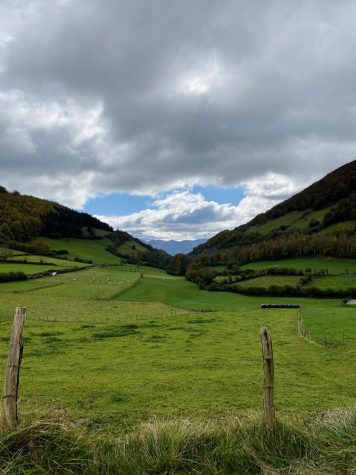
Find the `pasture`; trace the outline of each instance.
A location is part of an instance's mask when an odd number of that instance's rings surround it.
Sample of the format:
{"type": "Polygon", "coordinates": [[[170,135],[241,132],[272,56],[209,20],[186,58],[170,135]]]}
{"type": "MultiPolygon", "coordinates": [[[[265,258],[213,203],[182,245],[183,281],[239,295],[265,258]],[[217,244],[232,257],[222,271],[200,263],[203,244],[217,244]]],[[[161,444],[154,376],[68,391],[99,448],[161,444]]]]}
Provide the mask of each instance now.
{"type": "Polygon", "coordinates": [[[333,289],[337,290],[354,289],[356,290],[356,277],[351,276],[347,277],[337,276],[328,276],[320,278],[315,278],[306,285],[309,287],[313,287],[323,289],[333,289]]]}
{"type": "Polygon", "coordinates": [[[324,258],[302,258],[292,259],[274,260],[253,262],[240,267],[243,269],[249,269],[260,270],[269,267],[294,268],[303,270],[307,269],[316,270],[327,269],[330,274],[339,274],[348,272],[356,274],[356,259],[343,259],[322,257],[324,258]]]}
{"type": "Polygon", "coordinates": [[[61,265],[50,263],[46,264],[24,263],[18,262],[20,263],[10,262],[0,262],[0,273],[19,272],[23,272],[27,275],[53,270],[64,269],[70,267],[76,267],[78,263],[71,263],[67,261],[65,265],[61,265]]]}
{"type": "Polygon", "coordinates": [[[92,260],[93,263],[106,264],[120,264],[121,259],[107,251],[105,247],[112,242],[107,238],[96,240],[69,238],[55,239],[42,237],[44,238],[39,238],[46,243],[52,250],[66,250],[69,252],[68,259],[80,258],[92,260]]]}
{"type": "Polygon", "coordinates": [[[84,263],[73,261],[66,259],[62,259],[49,256],[44,256],[28,254],[23,255],[17,255],[12,257],[10,261],[19,261],[19,263],[31,264],[32,263],[43,264],[41,263],[52,264],[55,266],[60,266],[61,268],[70,267],[82,267],[84,263]]]}
{"type": "Polygon", "coordinates": [[[236,288],[244,288],[257,287],[268,288],[273,285],[279,286],[283,286],[288,285],[292,287],[296,287],[299,283],[301,277],[295,276],[263,276],[251,279],[236,283],[236,288]]]}
{"type": "Polygon", "coordinates": [[[261,408],[262,382],[259,330],[265,324],[272,333],[275,354],[277,411],[281,413],[307,413],[312,410],[353,407],[356,401],[354,382],[356,378],[356,309],[342,307],[339,300],[326,300],[287,298],[258,298],[230,293],[201,291],[193,284],[181,278],[171,277],[156,269],[115,266],[106,268],[89,268],[78,272],[30,281],[0,284],[0,329],[0,385],[3,377],[13,311],[16,306],[27,306],[29,317],[25,326],[25,345],[20,386],[20,411],[25,414],[44,408],[61,408],[86,427],[119,432],[153,417],[166,418],[177,416],[220,419],[231,413],[244,413],[261,408]],[[310,332],[310,340],[303,338],[298,334],[299,310],[282,309],[260,310],[259,305],[267,302],[296,302],[304,306],[304,324],[310,332]],[[342,344],[324,345],[325,335],[333,333],[340,341],[345,334],[342,344]]]}

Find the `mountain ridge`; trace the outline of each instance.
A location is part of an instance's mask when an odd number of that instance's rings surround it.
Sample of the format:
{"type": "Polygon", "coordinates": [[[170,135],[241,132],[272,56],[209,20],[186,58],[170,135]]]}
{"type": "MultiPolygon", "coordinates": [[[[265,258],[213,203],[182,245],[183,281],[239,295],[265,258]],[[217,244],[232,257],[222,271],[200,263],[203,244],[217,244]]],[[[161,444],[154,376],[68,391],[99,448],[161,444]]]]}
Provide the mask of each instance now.
{"type": "Polygon", "coordinates": [[[356,221],[356,160],[355,160],[336,169],[303,190],[273,207],[269,210],[256,216],[247,223],[230,230],[225,230],[213,236],[203,244],[193,249],[192,254],[196,255],[216,249],[226,249],[244,245],[249,245],[269,239],[273,239],[295,233],[306,234],[325,233],[329,229],[333,231],[333,226],[344,223],[356,221]]]}
{"type": "Polygon", "coordinates": [[[174,255],[179,253],[188,254],[197,246],[204,243],[207,239],[185,240],[180,241],[176,240],[164,240],[152,239],[147,242],[155,248],[163,250],[171,255],[174,255]]]}

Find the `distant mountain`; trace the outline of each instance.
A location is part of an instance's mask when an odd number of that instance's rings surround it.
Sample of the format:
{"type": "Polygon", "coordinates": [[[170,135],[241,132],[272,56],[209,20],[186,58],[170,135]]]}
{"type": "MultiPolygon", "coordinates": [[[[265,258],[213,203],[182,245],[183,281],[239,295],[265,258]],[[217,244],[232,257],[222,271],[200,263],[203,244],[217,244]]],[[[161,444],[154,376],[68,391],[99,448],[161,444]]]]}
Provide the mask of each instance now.
{"type": "Polygon", "coordinates": [[[179,253],[185,254],[189,253],[197,246],[205,242],[207,239],[199,239],[195,240],[185,240],[181,241],[171,240],[166,241],[164,240],[151,240],[147,243],[158,249],[165,250],[168,254],[175,255],[179,253]]]}
{"type": "Polygon", "coordinates": [[[293,235],[317,235],[324,236],[331,233],[335,234],[345,232],[351,234],[356,232],[356,159],[330,173],[323,178],[292,197],[278,204],[266,212],[258,215],[248,223],[231,230],[222,231],[194,249],[193,254],[197,255],[222,250],[245,247],[260,243],[276,241],[278,239],[283,239],[293,235]]]}

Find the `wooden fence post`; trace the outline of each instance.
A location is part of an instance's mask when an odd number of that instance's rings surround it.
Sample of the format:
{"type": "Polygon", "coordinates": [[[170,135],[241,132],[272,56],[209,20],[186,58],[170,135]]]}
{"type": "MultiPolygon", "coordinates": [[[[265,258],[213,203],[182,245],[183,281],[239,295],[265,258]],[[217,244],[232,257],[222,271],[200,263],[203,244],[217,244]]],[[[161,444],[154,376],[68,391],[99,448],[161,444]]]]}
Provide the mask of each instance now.
{"type": "Polygon", "coordinates": [[[264,408],[266,424],[269,429],[273,429],[275,426],[275,418],[274,395],[274,366],[273,359],[272,340],[266,327],[262,327],[260,333],[262,348],[263,361],[264,377],[264,408]]]}
{"type": "Polygon", "coordinates": [[[5,429],[11,429],[15,427],[18,421],[17,410],[17,405],[19,382],[19,375],[23,349],[22,335],[26,316],[26,308],[17,306],[13,323],[7,363],[5,375],[3,397],[3,425],[5,429]]]}

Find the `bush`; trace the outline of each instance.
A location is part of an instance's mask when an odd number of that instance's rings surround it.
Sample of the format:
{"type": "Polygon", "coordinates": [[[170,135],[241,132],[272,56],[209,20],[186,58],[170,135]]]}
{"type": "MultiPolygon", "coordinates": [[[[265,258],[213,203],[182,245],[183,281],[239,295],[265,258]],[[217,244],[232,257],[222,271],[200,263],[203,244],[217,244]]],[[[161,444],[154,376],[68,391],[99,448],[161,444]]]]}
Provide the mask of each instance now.
{"type": "Polygon", "coordinates": [[[90,264],[94,263],[93,262],[93,261],[89,259],[76,257],[74,260],[76,262],[90,264]]]}
{"type": "Polygon", "coordinates": [[[48,245],[43,241],[39,240],[37,240],[33,243],[32,250],[33,248],[33,253],[37,255],[47,255],[50,253],[50,249],[48,245]]]}
{"type": "Polygon", "coordinates": [[[0,282],[4,282],[17,281],[26,280],[27,277],[26,276],[23,272],[10,272],[8,273],[0,273],[0,282]]]}

